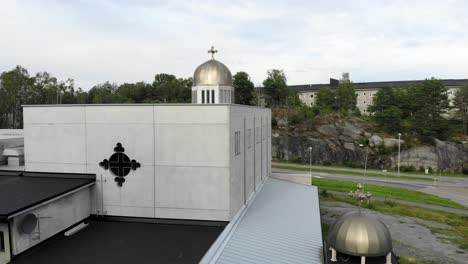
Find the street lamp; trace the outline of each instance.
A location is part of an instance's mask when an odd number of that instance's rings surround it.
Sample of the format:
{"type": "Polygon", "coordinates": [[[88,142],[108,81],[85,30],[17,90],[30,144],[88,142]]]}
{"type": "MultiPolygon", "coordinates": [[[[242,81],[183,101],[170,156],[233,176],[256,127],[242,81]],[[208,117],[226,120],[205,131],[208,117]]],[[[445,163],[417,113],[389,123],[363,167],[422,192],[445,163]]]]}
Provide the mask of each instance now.
{"type": "Polygon", "coordinates": [[[367,145],[359,144],[359,147],[364,148],[365,146],[366,150],[365,161],[365,165],[364,178],[366,175],[367,171],[367,167],[368,153],[368,149],[367,145]]]}
{"type": "Polygon", "coordinates": [[[308,149],[309,151],[309,162],[310,160],[309,164],[309,168],[311,179],[312,177],[312,169],[311,171],[312,167],[311,168],[312,164],[311,166],[312,156],[312,148],[311,145],[308,149]]]}
{"type": "Polygon", "coordinates": [[[401,135],[403,134],[399,133],[398,134],[398,156],[397,171],[398,169],[397,174],[397,176],[400,176],[400,155],[401,135]]]}

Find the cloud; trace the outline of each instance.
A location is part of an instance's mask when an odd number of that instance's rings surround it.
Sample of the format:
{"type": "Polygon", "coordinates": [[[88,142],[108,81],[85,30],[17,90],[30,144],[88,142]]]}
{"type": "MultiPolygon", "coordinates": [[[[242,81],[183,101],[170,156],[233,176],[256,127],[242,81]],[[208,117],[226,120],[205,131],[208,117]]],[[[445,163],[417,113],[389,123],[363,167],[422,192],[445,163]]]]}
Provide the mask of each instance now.
{"type": "Polygon", "coordinates": [[[8,70],[19,64],[27,68],[30,72],[47,71],[61,79],[74,78],[77,85],[87,90],[99,82],[110,81],[119,83],[142,81],[150,82],[155,74],[160,72],[171,73],[181,77],[190,77],[197,65],[208,59],[207,49],[213,44],[219,51],[217,58],[227,65],[233,73],[243,70],[249,73],[256,85],[261,84],[268,69],[276,68],[285,69],[290,84],[317,83],[327,82],[330,77],[340,77],[342,72],[350,72],[353,81],[366,81],[420,79],[428,77],[449,78],[467,78],[464,64],[468,59],[468,31],[468,18],[463,12],[468,9],[468,4],[463,1],[283,1],[152,1],[148,0],[128,1],[92,0],[80,1],[23,1],[3,0],[0,5],[0,71],[8,70]]]}

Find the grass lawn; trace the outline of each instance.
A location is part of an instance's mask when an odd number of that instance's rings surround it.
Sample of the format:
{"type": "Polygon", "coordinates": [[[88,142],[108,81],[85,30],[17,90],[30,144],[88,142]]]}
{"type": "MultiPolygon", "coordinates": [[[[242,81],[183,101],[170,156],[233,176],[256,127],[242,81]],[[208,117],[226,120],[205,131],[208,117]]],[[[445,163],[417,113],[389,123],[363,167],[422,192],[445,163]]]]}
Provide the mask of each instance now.
{"type": "MultiPolygon", "coordinates": [[[[447,234],[454,238],[447,239],[461,248],[461,249],[468,250],[468,216],[464,215],[446,212],[414,206],[396,203],[389,201],[372,201],[370,205],[362,206],[365,208],[391,215],[401,215],[418,218],[426,220],[444,223],[452,227],[447,229],[430,228],[431,232],[436,233],[447,234]]],[[[320,196],[320,201],[337,201],[357,205],[357,201],[354,199],[346,196],[330,194],[323,191],[320,196]]],[[[409,261],[403,263],[418,263],[409,261]]]]}
{"type": "MultiPolygon", "coordinates": [[[[465,175],[461,173],[455,173],[443,172],[441,176],[444,177],[444,176],[451,177],[468,177],[468,175],[465,175]]],[[[280,163],[289,164],[302,165],[307,166],[310,164],[279,160],[273,160],[273,162],[280,163]]],[[[425,173],[420,171],[408,172],[402,172],[400,173],[416,174],[424,176],[439,176],[439,174],[435,175],[434,173],[426,174],[425,173]]],[[[360,168],[355,168],[343,165],[334,164],[330,166],[330,170],[333,170],[333,167],[339,168],[360,169],[364,169],[364,167],[360,168]]],[[[381,170],[372,168],[367,168],[368,173],[377,172],[381,172],[381,170]]],[[[387,171],[390,173],[395,173],[395,175],[393,176],[399,177],[397,176],[396,176],[397,170],[393,169],[388,169],[387,167],[387,171]]],[[[314,166],[322,166],[329,167],[322,164],[311,164],[314,166]]]]}
{"type": "MultiPolygon", "coordinates": [[[[428,177],[422,177],[404,176],[388,175],[386,176],[382,174],[372,173],[372,171],[368,171],[366,174],[366,177],[377,177],[381,178],[398,179],[419,180],[426,181],[432,181],[434,180],[428,177]]],[[[360,176],[364,176],[362,172],[352,171],[335,170],[331,169],[322,169],[312,168],[311,171],[316,172],[334,173],[339,174],[351,175],[360,176]]],[[[285,165],[272,165],[272,168],[284,169],[300,171],[307,171],[307,172],[311,169],[307,168],[303,168],[285,165]]]]}
{"type": "MultiPolygon", "coordinates": [[[[424,193],[412,190],[409,190],[400,188],[390,187],[372,184],[365,184],[364,187],[366,192],[368,191],[377,196],[423,203],[436,205],[454,208],[463,209],[468,209],[464,206],[457,203],[447,198],[443,198],[438,196],[424,193]]],[[[318,178],[313,178],[312,184],[319,187],[322,190],[330,190],[344,192],[348,192],[356,189],[356,183],[344,181],[328,179],[318,178]]]]}

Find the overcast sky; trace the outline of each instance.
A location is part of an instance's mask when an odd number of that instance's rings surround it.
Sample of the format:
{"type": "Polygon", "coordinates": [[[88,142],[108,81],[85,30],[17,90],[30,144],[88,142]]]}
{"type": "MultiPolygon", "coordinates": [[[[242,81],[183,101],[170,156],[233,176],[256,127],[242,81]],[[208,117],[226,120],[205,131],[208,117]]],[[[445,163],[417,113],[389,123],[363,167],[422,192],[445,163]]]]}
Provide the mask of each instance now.
{"type": "Polygon", "coordinates": [[[286,72],[289,84],[326,83],[330,77],[339,78],[342,72],[350,72],[351,79],[355,82],[435,78],[468,78],[468,1],[396,1],[373,0],[351,1],[278,1],[270,0],[254,1],[218,0],[208,1],[104,0],[62,1],[40,0],[0,0],[0,73],[19,65],[26,67],[32,75],[39,71],[46,71],[61,79],[71,78],[86,91],[96,84],[108,81],[119,83],[143,81],[151,82],[156,73],[170,73],[180,77],[190,77],[197,66],[209,58],[207,51],[213,44],[219,51],[216,57],[230,68],[232,72],[247,71],[256,85],[262,84],[268,69],[279,68],[286,72]]]}

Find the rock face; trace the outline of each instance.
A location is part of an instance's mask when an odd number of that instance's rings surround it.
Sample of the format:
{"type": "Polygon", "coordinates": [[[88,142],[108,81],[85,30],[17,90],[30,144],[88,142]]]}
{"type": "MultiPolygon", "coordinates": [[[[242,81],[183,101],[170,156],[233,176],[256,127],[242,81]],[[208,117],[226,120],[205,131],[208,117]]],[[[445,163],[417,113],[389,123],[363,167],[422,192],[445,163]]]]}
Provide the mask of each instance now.
{"type": "MultiPolygon", "coordinates": [[[[398,142],[399,140],[396,138],[384,138],[383,141],[385,147],[388,148],[398,147],[398,142]]],[[[402,140],[400,139],[400,144],[404,144],[404,140],[402,140]]]]}
{"type": "MultiPolygon", "coordinates": [[[[273,131],[272,136],[272,155],[273,159],[278,159],[308,163],[311,153],[312,163],[324,164],[328,163],[335,164],[342,164],[354,166],[364,166],[366,152],[366,148],[359,147],[359,144],[367,141],[369,147],[368,162],[369,166],[383,168],[393,168],[397,166],[397,159],[398,155],[397,150],[398,142],[398,138],[382,138],[381,136],[367,132],[356,124],[345,122],[335,122],[337,123],[318,126],[313,130],[305,132],[286,132],[282,130],[273,131]],[[312,146],[312,153],[307,149],[312,146]]],[[[431,167],[434,169],[443,169],[444,171],[461,172],[463,167],[468,165],[468,149],[461,144],[436,140],[435,146],[420,146],[409,149],[406,149],[405,142],[401,139],[401,165],[411,165],[418,169],[422,167],[426,168],[431,167]]]]}
{"type": "MultiPolygon", "coordinates": [[[[441,169],[445,171],[460,172],[467,161],[468,163],[468,151],[463,145],[450,142],[441,141],[436,139],[435,142],[435,146],[424,146],[412,148],[401,152],[401,165],[411,165],[417,168],[422,167],[431,167],[437,169],[441,169]]],[[[392,156],[392,165],[397,166],[397,155],[392,156]]]]}

